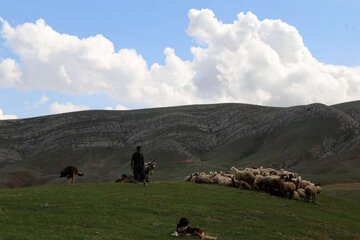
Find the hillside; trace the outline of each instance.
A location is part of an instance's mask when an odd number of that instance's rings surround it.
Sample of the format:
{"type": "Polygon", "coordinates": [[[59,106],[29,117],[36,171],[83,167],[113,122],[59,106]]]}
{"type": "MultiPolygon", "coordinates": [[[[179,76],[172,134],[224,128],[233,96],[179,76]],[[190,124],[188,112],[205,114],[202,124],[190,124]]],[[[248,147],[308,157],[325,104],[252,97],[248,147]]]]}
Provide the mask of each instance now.
{"type": "Polygon", "coordinates": [[[130,171],[129,158],[136,145],[142,145],[147,159],[152,156],[158,158],[158,168],[156,179],[175,179],[197,170],[226,170],[233,166],[268,166],[296,171],[309,178],[325,182],[348,181],[360,180],[359,172],[360,168],[360,101],[330,106],[315,104],[285,108],[280,108],[241,104],[226,104],[198,105],[125,111],[86,111],[24,119],[0,121],[0,186],[13,187],[58,182],[59,171],[65,166],[71,164],[77,166],[87,173],[82,182],[112,181],[121,173],[130,171]]]}
{"type": "Polygon", "coordinates": [[[191,226],[203,228],[209,234],[217,236],[219,240],[256,239],[274,239],[278,240],[299,239],[360,239],[360,190],[359,185],[331,186],[318,196],[317,204],[313,204],[276,197],[261,193],[211,185],[203,185],[187,183],[170,182],[168,183],[153,183],[147,187],[131,184],[81,184],[74,186],[57,185],[1,190],[0,208],[0,239],[24,240],[61,239],[126,239],[130,240],[147,239],[177,239],[169,235],[174,231],[178,219],[184,216],[190,219],[191,226]]]}

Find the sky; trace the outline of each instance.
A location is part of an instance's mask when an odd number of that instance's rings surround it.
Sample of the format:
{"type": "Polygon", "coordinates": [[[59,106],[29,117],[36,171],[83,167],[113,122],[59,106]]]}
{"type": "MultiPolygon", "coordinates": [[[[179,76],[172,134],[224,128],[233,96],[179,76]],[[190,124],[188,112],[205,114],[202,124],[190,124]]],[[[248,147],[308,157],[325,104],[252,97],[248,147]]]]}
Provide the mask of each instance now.
{"type": "Polygon", "coordinates": [[[32,117],[67,112],[93,109],[122,110],[182,105],[233,102],[285,107],[320,102],[328,105],[360,99],[360,11],[360,1],[354,0],[275,0],[217,1],[189,0],[116,1],[104,0],[100,1],[82,0],[73,1],[43,0],[0,0],[0,120],[32,117]]]}

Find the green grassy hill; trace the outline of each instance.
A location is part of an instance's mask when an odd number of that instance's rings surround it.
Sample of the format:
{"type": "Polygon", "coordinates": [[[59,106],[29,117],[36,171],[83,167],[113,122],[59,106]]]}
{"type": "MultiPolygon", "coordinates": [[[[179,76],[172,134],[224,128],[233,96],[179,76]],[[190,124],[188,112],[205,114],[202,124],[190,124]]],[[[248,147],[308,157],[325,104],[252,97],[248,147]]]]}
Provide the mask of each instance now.
{"type": "Polygon", "coordinates": [[[268,195],[263,193],[244,191],[237,189],[211,185],[202,185],[178,182],[169,182],[165,183],[153,183],[146,187],[132,184],[79,184],[75,186],[55,185],[47,185],[27,188],[7,189],[0,189],[0,239],[37,239],[139,239],[178,239],[169,235],[173,232],[179,218],[185,216],[190,219],[191,225],[200,227],[210,234],[218,236],[218,239],[353,239],[360,239],[360,184],[335,185],[324,187],[324,191],[319,197],[316,205],[300,201],[289,200],[268,195]]]}

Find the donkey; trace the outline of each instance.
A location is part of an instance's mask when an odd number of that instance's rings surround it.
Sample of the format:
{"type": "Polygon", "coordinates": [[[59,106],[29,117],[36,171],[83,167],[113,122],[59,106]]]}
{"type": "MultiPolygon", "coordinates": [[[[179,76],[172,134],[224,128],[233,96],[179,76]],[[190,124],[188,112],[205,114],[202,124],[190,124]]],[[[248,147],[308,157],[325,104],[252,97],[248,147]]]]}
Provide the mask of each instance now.
{"type": "Polygon", "coordinates": [[[151,174],[152,175],[153,175],[155,170],[156,170],[156,164],[157,158],[150,158],[150,161],[145,163],[144,172],[146,181],[149,182],[151,174]]]}

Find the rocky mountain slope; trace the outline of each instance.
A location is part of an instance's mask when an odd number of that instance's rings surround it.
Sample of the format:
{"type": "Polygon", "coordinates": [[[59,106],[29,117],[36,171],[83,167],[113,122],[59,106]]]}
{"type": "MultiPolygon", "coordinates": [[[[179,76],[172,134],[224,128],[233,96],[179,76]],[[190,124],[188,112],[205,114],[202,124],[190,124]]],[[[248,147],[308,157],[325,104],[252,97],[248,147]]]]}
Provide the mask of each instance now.
{"type": "Polygon", "coordinates": [[[328,181],[359,180],[360,160],[360,101],[330,106],[315,104],[285,108],[280,108],[241,104],[226,104],[198,105],[125,111],[85,111],[25,119],[0,121],[0,185],[7,187],[25,186],[59,181],[58,172],[67,165],[72,164],[77,166],[87,173],[81,181],[104,181],[113,180],[123,172],[130,172],[129,160],[136,145],[142,145],[146,159],[153,157],[158,158],[158,171],[155,176],[160,179],[181,177],[190,172],[198,170],[225,170],[233,166],[271,166],[281,168],[286,168],[328,181]]]}

